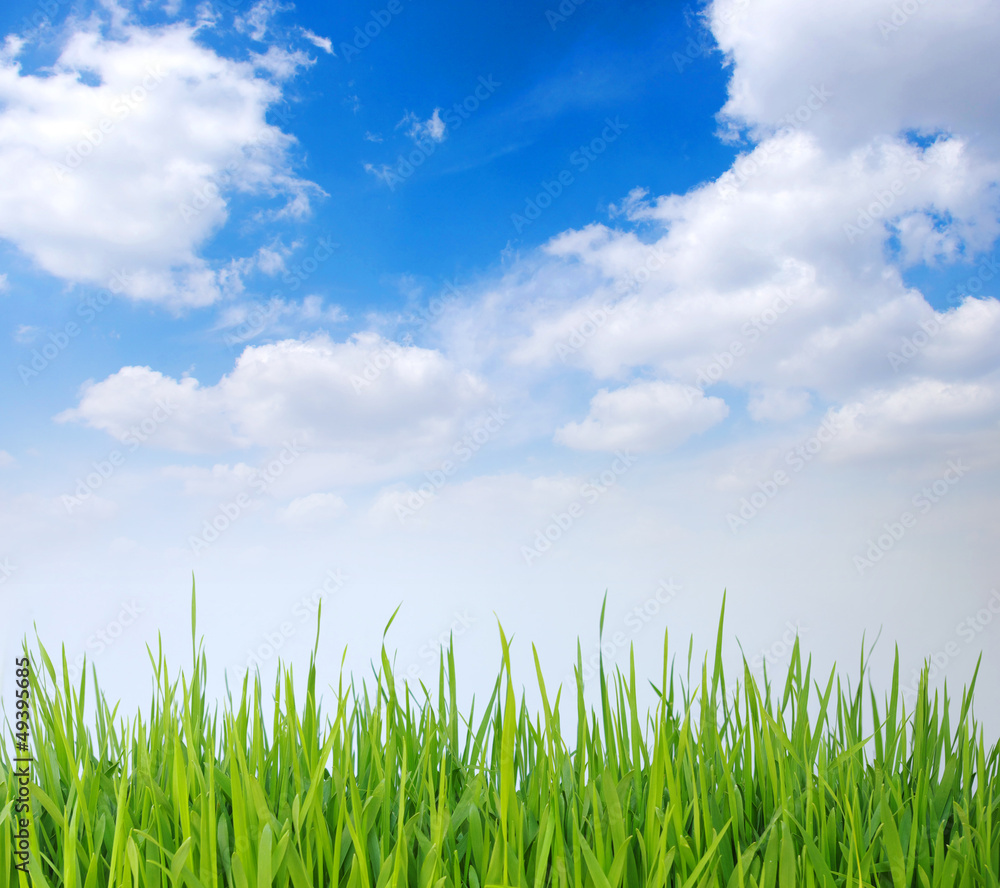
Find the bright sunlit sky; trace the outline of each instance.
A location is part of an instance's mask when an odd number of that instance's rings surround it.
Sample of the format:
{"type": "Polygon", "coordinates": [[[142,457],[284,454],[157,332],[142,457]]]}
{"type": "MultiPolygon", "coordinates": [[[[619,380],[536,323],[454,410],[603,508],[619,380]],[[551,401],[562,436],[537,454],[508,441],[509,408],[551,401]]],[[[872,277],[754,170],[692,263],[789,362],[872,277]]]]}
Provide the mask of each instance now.
{"type": "Polygon", "coordinates": [[[1000,98],[1000,6],[991,0],[620,2],[470,4],[436,0],[85,3],[16,1],[0,9],[0,585],[5,673],[25,634],[65,653],[75,675],[85,653],[110,693],[137,704],[149,693],[148,645],[162,644],[175,665],[189,657],[191,575],[214,679],[290,660],[305,669],[322,597],[321,672],[368,673],[391,613],[403,603],[385,642],[411,680],[436,681],[437,645],[453,631],[461,686],[491,686],[500,652],[497,619],[512,634],[519,678],[533,688],[532,642],[553,685],[571,678],[578,637],[585,660],[595,655],[605,592],[605,659],[626,667],[633,644],[639,677],[659,677],[667,626],[673,652],[710,646],[726,589],[726,662],[784,672],[796,631],[824,674],[836,663],[855,675],[863,637],[875,644],[875,681],[884,683],[897,645],[906,702],[916,667],[932,657],[935,685],[962,686],[983,654],[978,713],[1000,726],[1000,595],[998,588],[1000,396],[1000,98]]]}

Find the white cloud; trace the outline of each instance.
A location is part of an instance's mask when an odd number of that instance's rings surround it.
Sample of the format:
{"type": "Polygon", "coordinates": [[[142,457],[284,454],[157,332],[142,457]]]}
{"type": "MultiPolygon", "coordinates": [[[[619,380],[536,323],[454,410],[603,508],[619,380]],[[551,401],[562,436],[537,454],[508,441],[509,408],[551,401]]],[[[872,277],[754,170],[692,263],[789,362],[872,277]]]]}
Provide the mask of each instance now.
{"type": "MultiPolygon", "coordinates": [[[[966,263],[971,272],[1000,234],[1000,144],[984,137],[983,120],[995,125],[990,88],[1000,61],[987,47],[1000,35],[1000,13],[981,0],[921,5],[898,29],[880,33],[878,21],[896,7],[851,0],[819,9],[785,0],[716,0],[709,9],[710,22],[734,66],[724,119],[748,126],[757,139],[716,182],[652,200],[636,188],[612,213],[644,226],[642,236],[596,223],[559,235],[483,289],[479,299],[442,320],[450,350],[475,366],[488,366],[501,358],[526,376],[561,364],[589,371],[596,380],[623,380],[638,371],[706,388],[716,381],[747,390],[751,418],[787,421],[807,411],[812,398],[835,406],[855,402],[874,390],[895,391],[904,375],[916,373],[969,384],[997,367],[1000,302],[993,298],[967,300],[947,311],[934,311],[920,292],[905,285],[901,271],[918,264],[966,263]],[[927,327],[936,330],[899,365],[890,355],[924,337],[927,327]],[[986,66],[964,64],[971,57],[991,59],[986,66]],[[925,64],[925,50],[933,43],[931,70],[925,64]],[[921,140],[905,134],[914,128],[926,132],[921,140]]],[[[977,286],[998,276],[995,257],[978,273],[977,286]]]]}
{"type": "MultiPolygon", "coordinates": [[[[198,42],[198,27],[180,24],[161,28],[126,26],[112,38],[92,29],[78,31],[67,39],[49,73],[25,73],[10,52],[0,62],[0,237],[10,241],[46,271],[67,281],[105,286],[136,299],[180,305],[205,305],[218,299],[226,287],[225,274],[198,254],[199,247],[228,220],[227,191],[286,198],[286,213],[307,213],[310,195],[322,192],[293,173],[288,154],[295,140],[264,120],[267,108],[282,97],[278,85],[255,74],[253,64],[227,59],[198,42]]],[[[277,55],[266,54],[258,59],[277,61],[277,55]]]]}
{"type": "Polygon", "coordinates": [[[0,450],[0,468],[5,468],[14,465],[17,461],[11,454],[4,450],[0,450]]]}
{"type": "Polygon", "coordinates": [[[441,108],[435,108],[430,118],[422,120],[412,112],[408,112],[396,127],[408,126],[407,135],[416,142],[425,139],[429,139],[436,142],[440,142],[444,140],[446,132],[446,124],[441,117],[441,108]]]}
{"type": "Polygon", "coordinates": [[[932,378],[918,378],[892,388],[876,389],[834,411],[834,422],[842,428],[831,448],[831,455],[836,458],[877,456],[902,452],[944,452],[961,444],[966,453],[973,449],[984,449],[995,454],[1000,443],[1000,378],[995,374],[990,378],[974,381],[949,382],[932,378]]]}
{"type": "Polygon", "coordinates": [[[364,170],[379,179],[388,184],[395,181],[398,176],[393,167],[386,164],[378,166],[366,161],[363,165],[364,170]]]}
{"type": "Polygon", "coordinates": [[[752,419],[759,422],[770,421],[782,422],[799,417],[809,410],[811,403],[811,397],[807,391],[782,389],[764,389],[753,392],[748,402],[748,411],[752,419]]]}
{"type": "Polygon", "coordinates": [[[286,270],[285,259],[293,251],[279,242],[276,242],[269,247],[262,247],[258,249],[255,258],[257,267],[266,275],[273,276],[286,270]]]}
{"type": "Polygon", "coordinates": [[[295,76],[301,68],[309,67],[315,64],[315,60],[310,58],[306,53],[300,50],[291,51],[275,46],[270,46],[264,54],[250,53],[256,68],[267,72],[279,81],[287,80],[295,76]]]}
{"type": "Polygon", "coordinates": [[[188,452],[213,452],[253,446],[276,447],[296,435],[309,450],[344,454],[389,462],[399,454],[420,453],[442,447],[458,436],[462,419],[486,404],[487,388],[476,376],[455,367],[437,351],[392,342],[372,333],[358,333],[346,342],[336,342],[325,334],[245,348],[232,371],[214,385],[203,385],[192,376],[177,380],[146,367],[126,367],[102,381],[84,386],[78,407],[59,413],[58,421],[79,421],[120,438],[147,415],[159,398],[172,412],[151,443],[158,447],[188,452]]]}
{"type": "Polygon", "coordinates": [[[305,38],[314,45],[321,49],[328,54],[336,56],[330,38],[320,36],[308,29],[303,28],[302,33],[305,38]]]}
{"type": "Polygon", "coordinates": [[[57,422],[77,421],[105,432],[122,441],[133,427],[137,427],[157,409],[169,411],[169,419],[158,428],[155,437],[150,443],[155,447],[196,452],[247,447],[251,441],[233,429],[232,423],[223,413],[223,404],[217,389],[202,387],[195,377],[186,376],[178,380],[145,366],[127,366],[100,382],[88,382],[82,387],[79,406],[61,412],[55,418],[57,422]]]}
{"type": "Polygon", "coordinates": [[[333,305],[326,307],[321,296],[315,294],[304,297],[301,308],[301,318],[312,321],[324,321],[332,323],[340,323],[348,319],[348,316],[341,306],[333,305]]]}
{"type": "Polygon", "coordinates": [[[234,23],[237,30],[248,35],[257,42],[263,42],[271,25],[271,21],[278,13],[293,8],[290,4],[285,6],[276,0],[258,0],[244,16],[236,16],[234,23]]]}
{"type": "Polygon", "coordinates": [[[997,150],[1000,125],[994,102],[995,85],[1000,79],[1000,59],[994,49],[1000,39],[1000,8],[991,0],[957,0],[904,4],[886,0],[847,0],[819,5],[785,0],[714,0],[708,11],[713,32],[733,66],[723,118],[766,133],[802,106],[815,86],[830,92],[830,101],[804,124],[827,144],[844,148],[866,144],[876,137],[905,130],[946,131],[978,134],[997,150]]]}
{"type": "Polygon", "coordinates": [[[14,334],[14,340],[21,344],[30,344],[35,341],[41,329],[31,325],[19,325],[14,334]]]}
{"type": "MultiPolygon", "coordinates": [[[[974,294],[998,276],[995,255],[973,271],[1000,234],[1000,151],[989,91],[1000,64],[988,47],[1000,34],[1000,14],[993,4],[967,0],[948,6],[922,4],[894,30],[877,25],[897,7],[855,1],[815,8],[782,0],[760,0],[747,10],[745,0],[716,0],[709,9],[710,22],[733,64],[729,99],[721,119],[747,128],[756,140],[723,176],[683,194],[653,198],[636,188],[612,212],[644,227],[644,236],[597,223],[562,233],[485,289],[479,301],[442,321],[452,348],[478,367],[501,358],[529,373],[562,364],[589,371],[596,380],[620,380],[640,372],[706,389],[718,382],[746,390],[751,419],[786,422],[809,413],[813,400],[861,423],[837,443],[841,454],[912,449],[901,429],[919,430],[922,443],[957,439],[949,425],[960,420],[965,434],[988,434],[994,422],[991,374],[997,372],[1000,302],[991,297],[968,299],[939,312],[901,278],[903,268],[965,263],[974,294]],[[968,57],[991,59],[985,66],[963,64],[968,57]]],[[[636,396],[631,387],[596,394],[588,418],[560,429],[556,439],[584,448],[651,436],[633,414],[656,416],[655,398],[636,396]]]]}
{"type": "Polygon", "coordinates": [[[556,441],[576,449],[613,451],[619,449],[643,451],[666,450],[677,446],[689,437],[704,431],[722,421],[729,414],[729,408],[721,398],[707,397],[701,392],[680,384],[661,381],[642,381],[611,391],[602,388],[592,399],[589,414],[582,422],[571,422],[556,432],[556,441]]]}
{"type": "Polygon", "coordinates": [[[8,277],[6,273],[2,273],[0,276],[0,294],[9,291],[8,277]]]}
{"type": "Polygon", "coordinates": [[[286,338],[300,334],[303,328],[310,328],[322,324],[341,324],[349,317],[340,305],[328,305],[320,294],[309,294],[299,302],[275,297],[265,302],[250,301],[230,303],[221,312],[214,329],[222,332],[223,341],[232,346],[243,344],[262,336],[286,338]]]}
{"type": "Polygon", "coordinates": [[[279,510],[279,519],[284,522],[292,524],[307,523],[322,523],[341,517],[347,510],[346,504],[340,496],[330,493],[318,492],[294,499],[285,507],[279,510]]]}
{"type": "MultiPolygon", "coordinates": [[[[941,262],[960,253],[969,257],[990,246],[1000,229],[991,187],[1000,173],[999,164],[970,150],[962,135],[943,137],[923,147],[902,138],[881,138],[845,157],[833,156],[808,132],[788,132],[768,139],[736,163],[732,172],[687,193],[650,200],[634,191],[618,211],[644,226],[644,236],[596,223],[559,235],[480,290],[479,298],[449,312],[440,323],[450,352],[475,367],[494,366],[499,359],[529,380],[543,370],[563,365],[589,371],[596,380],[623,380],[638,372],[707,389],[717,381],[747,391],[751,417],[788,420],[809,407],[805,389],[813,392],[819,405],[841,405],[876,387],[896,387],[902,374],[918,372],[956,380],[997,368],[996,334],[1000,334],[1000,302],[992,298],[968,299],[946,312],[933,310],[920,292],[905,285],[901,271],[906,255],[894,257],[888,240],[913,218],[934,218],[933,236],[910,230],[903,248],[941,262]],[[921,344],[900,367],[889,358],[914,336],[921,344]],[[926,343],[924,328],[937,330],[926,343]]],[[[996,258],[967,266],[977,287],[997,277],[996,258]]]]}

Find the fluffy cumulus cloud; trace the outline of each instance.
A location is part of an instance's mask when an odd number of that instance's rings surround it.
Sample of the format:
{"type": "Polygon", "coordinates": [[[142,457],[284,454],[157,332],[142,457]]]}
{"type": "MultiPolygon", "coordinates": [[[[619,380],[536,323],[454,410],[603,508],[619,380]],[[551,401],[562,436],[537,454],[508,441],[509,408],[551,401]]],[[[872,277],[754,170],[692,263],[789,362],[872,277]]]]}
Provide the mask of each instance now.
{"type": "Polygon", "coordinates": [[[489,397],[486,387],[474,374],[456,368],[438,351],[393,342],[373,333],[361,333],[342,343],[323,334],[246,348],[231,371],[213,385],[203,385],[194,377],[172,378],[148,367],[126,367],[105,379],[84,386],[78,406],[59,414],[58,421],[78,421],[122,439],[157,410],[167,414],[149,440],[151,446],[192,453],[210,453],[252,447],[275,448],[294,438],[312,452],[366,456],[370,460],[391,460],[401,453],[421,453],[443,447],[460,433],[461,421],[485,406],[489,397]]]}
{"type": "Polygon", "coordinates": [[[991,0],[906,0],[849,0],[821,5],[797,3],[792,0],[714,0],[707,15],[720,48],[732,62],[729,96],[721,115],[728,124],[765,134],[788,122],[802,124],[800,109],[818,89],[830,97],[807,121],[809,129],[840,150],[863,145],[880,136],[908,130],[958,132],[984,139],[984,149],[995,154],[1000,134],[994,86],[1000,76],[1000,61],[994,49],[1000,32],[1000,8],[991,0]]]}
{"type": "Polygon", "coordinates": [[[684,385],[659,381],[645,381],[614,390],[601,389],[592,399],[588,416],[581,422],[570,423],[556,431],[556,440],[576,449],[613,451],[619,449],[642,451],[666,450],[678,445],[691,436],[706,430],[724,419],[730,411],[724,401],[716,397],[707,397],[700,391],[684,385]]]}
{"type": "Polygon", "coordinates": [[[229,194],[258,195],[272,214],[302,215],[319,188],[295,175],[289,158],[294,139],[264,119],[267,109],[281,98],[279,82],[307,62],[305,55],[272,48],[247,63],[223,57],[198,40],[204,23],[148,28],[123,23],[104,30],[93,23],[69,36],[49,69],[26,73],[20,61],[27,47],[17,38],[9,37],[0,58],[0,237],[13,243],[44,270],[64,280],[107,287],[133,298],[177,305],[206,305],[219,298],[226,286],[226,274],[199,255],[199,247],[227,220],[229,194]]]}
{"type": "MultiPolygon", "coordinates": [[[[958,138],[943,139],[925,147],[890,138],[834,163],[808,134],[791,132],[763,143],[720,179],[684,195],[648,200],[637,193],[627,208],[631,218],[666,230],[654,243],[643,243],[636,234],[597,223],[559,236],[544,247],[551,260],[532,272],[528,282],[512,279],[489,296],[485,304],[497,313],[512,313],[522,328],[516,342],[486,344],[508,348],[513,361],[543,364],[568,363],[608,378],[638,366],[649,366],[693,385],[699,381],[814,386],[832,395],[873,374],[892,374],[884,356],[898,337],[908,335],[934,314],[922,295],[904,286],[898,267],[883,260],[887,240],[905,218],[947,214],[951,223],[935,228],[935,246],[924,243],[911,249],[947,255],[984,249],[998,233],[996,209],[985,196],[1000,172],[994,163],[973,161],[958,138]],[[546,301],[526,298],[536,288],[550,292],[546,301]],[[725,372],[707,377],[713,363],[725,372]],[[550,286],[552,276],[559,276],[561,287],[550,286]]],[[[496,337],[492,322],[479,335],[496,337]]]]}
{"type": "Polygon", "coordinates": [[[175,379],[147,366],[126,366],[99,383],[89,382],[83,386],[78,407],[62,411],[54,418],[59,422],[77,421],[106,432],[123,442],[133,428],[140,428],[157,410],[168,415],[169,421],[158,425],[155,436],[148,441],[152,446],[195,452],[249,447],[251,441],[234,429],[231,420],[221,412],[222,405],[217,388],[201,386],[197,379],[189,376],[175,379]]]}
{"type": "Polygon", "coordinates": [[[614,210],[622,225],[595,223],[558,235],[487,288],[478,302],[444,321],[454,350],[482,366],[497,358],[536,374],[568,367],[591,374],[596,392],[588,415],[560,428],[555,440],[576,448],[602,448],[617,441],[672,442],[671,426],[686,434],[686,420],[671,412],[669,394],[690,387],[709,395],[695,424],[723,419],[718,398],[743,401],[756,423],[784,423],[832,408],[850,422],[868,424],[853,453],[885,452],[902,445],[903,404],[924,403],[920,423],[946,425],[962,403],[966,421],[985,429],[1000,418],[991,393],[998,364],[999,304],[988,283],[1000,279],[995,244],[1000,233],[1000,144],[994,137],[993,83],[1000,60],[990,48],[1000,37],[1000,9],[985,0],[961,0],[955,4],[850,2],[816,7],[783,0],[715,0],[705,15],[732,67],[729,97],[720,119],[746,142],[731,169],[686,193],[653,197],[637,188],[614,210]],[[967,279],[938,310],[904,278],[913,267],[954,267],[967,279]]]}
{"type": "Polygon", "coordinates": [[[869,456],[907,452],[952,452],[957,448],[995,463],[1000,447],[1000,373],[994,373],[991,377],[977,380],[948,382],[933,378],[914,379],[894,388],[880,388],[866,393],[856,401],[849,402],[835,412],[833,420],[842,430],[832,449],[832,457],[869,456]]]}

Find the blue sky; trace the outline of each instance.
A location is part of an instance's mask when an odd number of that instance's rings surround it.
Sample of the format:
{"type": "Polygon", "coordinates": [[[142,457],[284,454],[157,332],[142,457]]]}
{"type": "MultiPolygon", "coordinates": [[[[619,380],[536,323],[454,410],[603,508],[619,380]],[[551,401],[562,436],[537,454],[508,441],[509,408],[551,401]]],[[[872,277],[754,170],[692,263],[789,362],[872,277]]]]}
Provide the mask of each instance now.
{"type": "MultiPolygon", "coordinates": [[[[536,7],[476,11],[463,4],[405,7],[367,46],[353,31],[372,23],[371,10],[362,5],[334,10],[273,5],[262,41],[232,27],[239,13],[220,3],[218,27],[205,32],[202,42],[240,60],[276,41],[309,52],[315,62],[289,84],[266,118],[296,136],[292,165],[325,192],[307,219],[264,227],[247,222],[262,202],[229,198],[231,219],[202,243],[201,254],[222,263],[274,241],[301,242],[305,258],[319,236],[336,243],[336,256],[310,276],[309,286],[356,318],[371,310],[412,312],[415,298],[489,274],[508,256],[533,249],[561,231],[609,216],[609,207],[638,184],[656,193],[681,191],[724,172],[736,152],[715,137],[716,122],[705,110],[724,101],[725,79],[712,38],[691,6],[636,4],[549,19],[536,7]],[[407,114],[429,117],[435,108],[460,105],[480,87],[480,78],[499,85],[454,127],[413,174],[391,187],[365,170],[366,164],[394,166],[419,149],[400,124],[407,114]],[[538,218],[517,224],[528,204],[566,169],[574,180],[538,218]],[[608,117],[627,127],[603,155],[587,155],[590,144],[606,127],[608,117]],[[331,56],[302,37],[302,28],[344,35],[331,56]]],[[[220,376],[232,361],[232,349],[205,348],[205,312],[174,319],[166,326],[162,311],[113,305],[103,314],[106,341],[68,350],[57,362],[73,380],[111,372],[123,364],[152,362],[175,373],[196,364],[201,371],[220,376]]],[[[8,278],[25,297],[21,325],[55,329],[79,296],[17,257],[10,255],[8,278]],[[52,293],[52,300],[36,298],[40,288],[52,293]]],[[[65,396],[66,381],[47,370],[56,400],[38,404],[40,386],[31,375],[30,394],[15,373],[4,378],[11,397],[37,406],[42,424],[65,396]]],[[[264,302],[275,292],[294,299],[304,287],[284,275],[250,274],[245,277],[246,295],[264,302]]],[[[60,45],[52,27],[29,57],[37,73],[53,61],[60,45]]],[[[184,6],[175,18],[147,8],[133,11],[134,19],[153,27],[197,14],[184,6]]],[[[14,29],[25,18],[12,9],[4,26],[14,29]]],[[[31,347],[11,355],[20,367],[31,347]]]]}
{"type": "MultiPolygon", "coordinates": [[[[779,666],[790,624],[824,663],[853,662],[863,631],[899,640],[906,670],[948,649],[938,680],[962,681],[981,652],[995,671],[1000,653],[995,545],[1000,399],[998,269],[1000,146],[995,90],[1000,13],[985,0],[902,8],[859,0],[824,8],[784,0],[495,6],[439,2],[345,3],[10,3],[0,14],[0,399],[0,552],[12,647],[28,625],[115,670],[120,694],[137,690],[126,670],[160,629],[182,651],[186,586],[195,571],[217,660],[237,668],[333,573],[350,578],[328,590],[331,648],[351,642],[352,667],[364,668],[396,603],[410,616],[394,628],[400,658],[426,679],[428,644],[459,625],[471,677],[493,671],[494,614],[564,673],[580,639],[591,646],[605,589],[612,617],[643,663],[656,672],[663,628],[706,642],[727,588],[735,642],[779,666]],[[142,613],[112,645],[93,642],[127,604],[142,613]],[[637,605],[650,619],[626,622],[637,605]]],[[[304,656],[306,631],[297,610],[281,656],[304,656]]]]}

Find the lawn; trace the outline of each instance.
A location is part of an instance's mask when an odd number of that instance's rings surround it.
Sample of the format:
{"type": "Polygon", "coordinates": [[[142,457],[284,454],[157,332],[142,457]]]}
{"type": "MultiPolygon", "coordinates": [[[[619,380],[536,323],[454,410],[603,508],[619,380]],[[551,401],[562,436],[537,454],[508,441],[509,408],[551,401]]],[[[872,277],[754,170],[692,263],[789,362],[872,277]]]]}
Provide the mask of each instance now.
{"type": "Polygon", "coordinates": [[[122,717],[99,690],[95,671],[71,686],[64,658],[58,670],[40,641],[31,656],[31,811],[19,811],[13,697],[5,694],[8,721],[0,762],[0,886],[123,886],[417,888],[512,886],[575,888],[635,886],[774,888],[852,886],[939,888],[1000,885],[1000,788],[997,744],[987,743],[971,709],[976,677],[957,701],[930,691],[925,668],[914,707],[906,710],[899,689],[898,655],[890,693],[879,703],[863,651],[854,679],[814,674],[797,641],[783,681],[756,680],[748,665],[727,683],[721,656],[725,602],[713,659],[695,665],[692,680],[675,676],[675,659],[665,631],[662,673],[651,678],[657,701],[651,712],[639,711],[636,692],[649,678],[601,666],[599,709],[586,709],[579,661],[575,687],[548,688],[534,655],[542,710],[531,712],[511,675],[508,639],[498,630],[502,663],[488,702],[459,711],[453,650],[442,651],[437,689],[407,687],[395,679],[385,647],[373,682],[340,681],[333,710],[320,711],[313,648],[303,700],[296,699],[291,668],[282,666],[274,686],[274,718],[265,720],[260,678],[247,675],[240,691],[217,704],[206,697],[207,658],[198,634],[192,593],[192,662],[189,672],[171,675],[161,650],[149,653],[156,691],[148,712],[122,717]],[[560,709],[577,712],[572,735],[561,727],[560,709]],[[26,843],[29,873],[17,870],[26,843]],[[83,713],[89,696],[95,713],[90,724],[83,713]]]}

